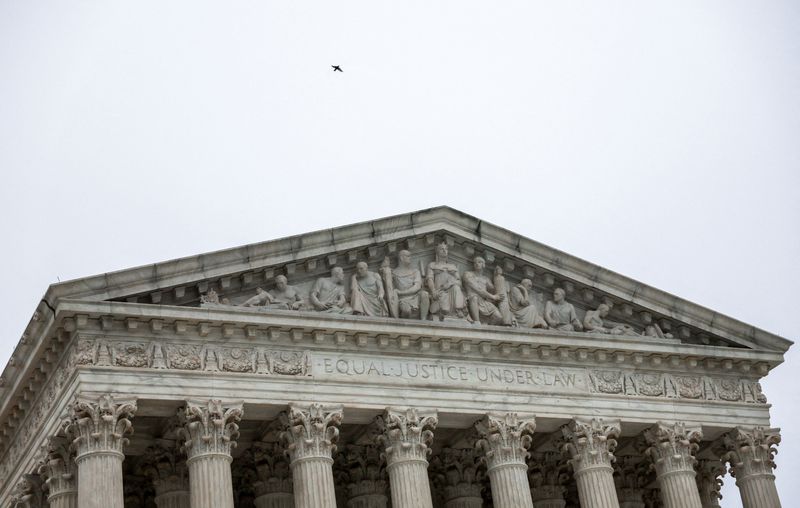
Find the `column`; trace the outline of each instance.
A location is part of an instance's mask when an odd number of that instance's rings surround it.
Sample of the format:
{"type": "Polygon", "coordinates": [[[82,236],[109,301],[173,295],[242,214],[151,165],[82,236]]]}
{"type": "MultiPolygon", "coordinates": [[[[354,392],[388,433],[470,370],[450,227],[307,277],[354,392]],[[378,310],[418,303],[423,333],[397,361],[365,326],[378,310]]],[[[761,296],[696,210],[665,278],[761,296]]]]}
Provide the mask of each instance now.
{"type": "Polygon", "coordinates": [[[376,420],[381,433],[378,438],[385,451],[393,508],[432,508],[432,499],[429,481],[427,474],[429,447],[433,439],[433,430],[438,423],[437,415],[433,412],[420,414],[416,409],[410,408],[405,410],[387,409],[382,417],[376,420]]]}
{"type": "Polygon", "coordinates": [[[287,447],[293,479],[295,508],[336,508],[336,503],[332,467],[333,462],[332,454],[335,450],[339,434],[338,427],[341,423],[343,415],[343,406],[326,407],[319,404],[302,405],[291,404],[288,411],[281,414],[280,419],[285,429],[282,435],[284,440],[289,443],[287,447]]]}
{"type": "Polygon", "coordinates": [[[723,484],[721,477],[725,475],[726,471],[725,464],[719,459],[699,459],[696,467],[697,473],[696,479],[702,507],[705,508],[720,508],[719,500],[722,498],[720,491],[723,484]]]}
{"type": "Polygon", "coordinates": [[[613,453],[617,443],[616,439],[620,432],[619,421],[607,421],[597,418],[592,419],[577,419],[562,427],[563,443],[561,447],[571,464],[578,489],[581,508],[618,508],[619,504],[614,484],[612,463],[614,459],[613,453]]]}
{"type": "Polygon", "coordinates": [[[123,435],[132,432],[131,420],[137,408],[135,400],[115,400],[112,395],[108,394],[95,398],[78,397],[72,408],[70,425],[68,431],[76,436],[73,442],[76,452],[76,461],[78,472],[78,508],[124,508],[124,496],[122,463],[124,459],[123,448],[129,441],[123,435]]]}
{"type": "Polygon", "coordinates": [[[345,486],[347,500],[346,504],[347,508],[386,508],[388,504],[388,484],[385,466],[380,445],[376,443],[369,446],[349,445],[337,456],[337,480],[345,486]]]}
{"type": "Polygon", "coordinates": [[[776,466],[774,457],[777,452],[776,447],[780,442],[780,429],[772,428],[754,427],[756,428],[737,428],[723,436],[723,442],[727,452],[724,459],[730,462],[730,473],[736,480],[736,484],[739,488],[744,508],[780,508],[781,505],[775,484],[775,478],[772,472],[776,466]]]}
{"type": "Polygon", "coordinates": [[[444,501],[444,508],[481,508],[483,504],[482,492],[485,475],[478,449],[463,449],[443,448],[438,455],[431,460],[429,468],[431,482],[444,501]]]}
{"type": "Polygon", "coordinates": [[[684,423],[665,424],[661,422],[643,432],[644,441],[643,446],[645,454],[649,457],[654,465],[663,504],[665,508],[702,508],[696,481],[694,466],[696,461],[694,455],[698,447],[702,434],[699,427],[686,427],[684,423]]]}
{"type": "Polygon", "coordinates": [[[255,484],[255,492],[256,496],[254,501],[256,508],[294,508],[293,484],[289,461],[285,453],[285,448],[278,443],[255,442],[253,446],[254,456],[258,479],[255,484]]]}
{"type": "Polygon", "coordinates": [[[566,504],[565,495],[566,491],[565,484],[569,478],[569,466],[559,452],[549,451],[532,455],[528,474],[531,486],[531,494],[534,508],[564,508],[566,504]]]}
{"type": "Polygon", "coordinates": [[[168,444],[158,444],[147,449],[141,458],[139,464],[139,472],[151,481],[155,490],[155,502],[158,508],[190,508],[190,499],[189,476],[185,457],[174,443],[168,444]]]}
{"type": "Polygon", "coordinates": [[[74,460],[74,456],[70,450],[70,444],[68,438],[59,436],[48,439],[44,447],[44,458],[38,472],[44,479],[45,489],[48,494],[47,498],[50,508],[77,508],[78,504],[77,475],[77,467],[74,460]]]}
{"type": "Polygon", "coordinates": [[[231,450],[235,445],[239,435],[238,424],[243,414],[243,402],[226,403],[212,399],[200,401],[186,401],[186,406],[179,411],[179,416],[182,426],[179,430],[187,456],[187,465],[189,473],[190,495],[190,508],[234,508],[231,466],[231,450]]]}
{"type": "Polygon", "coordinates": [[[33,474],[24,474],[21,480],[15,486],[11,493],[11,507],[16,508],[39,508],[43,506],[42,480],[39,475],[33,474]]]}
{"type": "Polygon", "coordinates": [[[613,465],[616,485],[620,508],[645,508],[645,488],[649,481],[650,464],[646,458],[639,455],[624,455],[617,456],[613,465]]]}
{"type": "Polygon", "coordinates": [[[494,508],[529,508],[533,506],[527,474],[528,467],[526,461],[536,422],[533,417],[521,418],[515,413],[507,413],[502,415],[488,414],[474,425],[480,437],[475,446],[482,452],[490,481],[494,508]]]}

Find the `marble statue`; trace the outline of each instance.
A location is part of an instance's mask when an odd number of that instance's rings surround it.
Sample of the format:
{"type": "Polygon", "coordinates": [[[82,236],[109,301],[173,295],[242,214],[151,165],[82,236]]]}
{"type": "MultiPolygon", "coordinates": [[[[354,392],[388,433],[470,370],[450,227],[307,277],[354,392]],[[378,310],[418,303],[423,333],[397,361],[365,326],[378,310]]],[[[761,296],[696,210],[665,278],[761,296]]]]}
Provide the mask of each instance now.
{"type": "Polygon", "coordinates": [[[616,335],[639,335],[631,326],[625,324],[615,323],[605,320],[611,308],[606,304],[600,304],[596,310],[586,312],[584,319],[584,329],[588,332],[602,333],[616,335]]]}
{"type": "Polygon", "coordinates": [[[654,323],[646,326],[644,336],[665,339],[670,339],[674,336],[670,333],[665,333],[658,324],[654,323]]]}
{"type": "Polygon", "coordinates": [[[299,291],[295,287],[288,284],[288,279],[283,275],[278,275],[275,279],[276,287],[269,292],[272,299],[272,304],[277,307],[292,310],[303,310],[305,306],[305,302],[299,291]]]}
{"type": "Polygon", "coordinates": [[[345,293],[344,278],[344,273],[342,267],[332,267],[330,277],[323,277],[317,279],[309,295],[309,299],[315,310],[320,312],[344,314],[350,314],[353,310],[348,306],[345,293]]]}
{"type": "Polygon", "coordinates": [[[388,315],[383,282],[377,274],[369,271],[368,266],[366,262],[361,261],[356,264],[356,272],[351,279],[351,297],[350,301],[353,313],[359,315],[383,317],[388,315]]]}
{"type": "Polygon", "coordinates": [[[494,268],[494,275],[493,282],[496,294],[502,296],[502,300],[497,305],[502,317],[502,324],[506,326],[517,326],[515,318],[510,309],[508,294],[509,290],[508,285],[504,276],[502,267],[498,266],[494,268]]]}
{"type": "Polygon", "coordinates": [[[272,303],[273,299],[271,295],[266,291],[259,286],[256,290],[257,294],[250,298],[239,306],[246,307],[256,307],[265,306],[272,303]]]}
{"type": "Polygon", "coordinates": [[[554,329],[562,331],[582,331],[583,327],[572,304],[566,302],[565,297],[566,293],[563,288],[556,288],[553,293],[553,300],[546,302],[544,317],[549,326],[554,329]]]}
{"type": "Polygon", "coordinates": [[[219,294],[212,288],[210,288],[205,295],[201,295],[200,300],[201,304],[220,304],[219,294]]]}
{"type": "Polygon", "coordinates": [[[382,268],[390,314],[394,317],[427,319],[430,307],[430,297],[428,292],[422,288],[422,278],[420,270],[412,266],[410,252],[402,249],[398,254],[398,266],[393,271],[389,266],[387,257],[382,268]]]}
{"type": "Polygon", "coordinates": [[[533,283],[531,279],[526,278],[509,290],[509,306],[514,316],[518,326],[526,328],[540,328],[547,329],[548,325],[534,302],[534,296],[532,292],[533,283]]]}
{"type": "Polygon", "coordinates": [[[448,260],[448,248],[446,243],[442,242],[437,246],[434,260],[428,264],[426,275],[426,285],[430,293],[431,299],[430,311],[432,315],[438,316],[441,321],[447,318],[464,319],[466,312],[466,302],[461,287],[461,279],[457,266],[448,260]]]}
{"type": "Polygon", "coordinates": [[[490,279],[484,275],[485,261],[482,257],[476,256],[473,260],[473,270],[465,272],[463,278],[467,299],[470,320],[477,323],[496,324],[501,324],[503,320],[503,316],[498,308],[495,304],[500,302],[504,299],[504,295],[496,294],[494,285],[490,279]]]}

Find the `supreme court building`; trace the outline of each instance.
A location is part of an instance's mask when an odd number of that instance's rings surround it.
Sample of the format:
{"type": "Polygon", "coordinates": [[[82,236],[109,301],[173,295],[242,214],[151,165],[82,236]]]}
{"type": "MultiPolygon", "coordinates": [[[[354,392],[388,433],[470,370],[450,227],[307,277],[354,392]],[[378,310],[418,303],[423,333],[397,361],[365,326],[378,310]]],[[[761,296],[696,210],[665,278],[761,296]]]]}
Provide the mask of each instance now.
{"type": "Polygon", "coordinates": [[[770,426],[769,404],[758,382],[783,360],[789,341],[457,211],[443,207],[85,278],[51,286],[36,309],[0,379],[0,507],[161,508],[387,508],[565,508],[718,508],[721,477],[731,471],[746,508],[779,508],[773,473],[779,430],[770,426]]]}

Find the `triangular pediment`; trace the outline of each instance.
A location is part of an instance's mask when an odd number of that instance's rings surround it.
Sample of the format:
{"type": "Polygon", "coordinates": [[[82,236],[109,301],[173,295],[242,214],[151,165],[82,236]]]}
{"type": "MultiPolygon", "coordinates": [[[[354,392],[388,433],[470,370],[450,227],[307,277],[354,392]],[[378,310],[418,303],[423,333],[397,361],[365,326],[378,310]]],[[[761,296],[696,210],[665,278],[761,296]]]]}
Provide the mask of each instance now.
{"type": "MultiPolygon", "coordinates": [[[[449,261],[463,274],[471,269],[475,255],[486,260],[486,276],[492,281],[495,267],[500,267],[508,287],[514,287],[524,279],[532,279],[531,301],[542,310],[557,287],[565,289],[566,299],[574,308],[580,321],[584,320],[586,312],[596,310],[603,302],[611,307],[607,321],[626,326],[626,333],[636,333],[674,342],[746,348],[784,352],[791,345],[789,341],[519,235],[447,207],[440,207],[427,210],[179,259],[54,285],[48,291],[46,299],[52,306],[62,299],[105,300],[176,306],[202,306],[203,295],[216,294],[220,306],[239,306],[255,295],[258,288],[274,290],[276,276],[283,275],[306,299],[318,277],[327,277],[333,265],[343,268],[347,287],[358,262],[364,261],[375,274],[387,263],[396,268],[398,252],[408,250],[411,254],[413,267],[425,275],[436,254],[436,246],[443,241],[448,247],[449,261]]],[[[255,312],[269,312],[266,308],[244,309],[255,312]]]]}

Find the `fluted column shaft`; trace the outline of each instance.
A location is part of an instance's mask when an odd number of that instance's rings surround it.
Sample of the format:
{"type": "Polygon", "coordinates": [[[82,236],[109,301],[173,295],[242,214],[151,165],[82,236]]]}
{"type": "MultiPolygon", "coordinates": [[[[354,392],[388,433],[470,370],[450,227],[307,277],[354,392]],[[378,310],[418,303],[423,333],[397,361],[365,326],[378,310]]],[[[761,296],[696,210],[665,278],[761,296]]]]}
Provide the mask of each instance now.
{"type": "Polygon", "coordinates": [[[154,500],[158,508],[191,508],[190,499],[190,491],[173,491],[171,492],[167,492],[156,496],[154,500]]]}
{"type": "Polygon", "coordinates": [[[385,450],[393,508],[432,508],[432,499],[429,479],[427,475],[429,447],[433,439],[433,430],[439,422],[435,413],[422,414],[412,408],[404,410],[387,409],[382,418],[377,421],[381,434],[378,438],[385,450]]]}
{"type": "Polygon", "coordinates": [[[75,460],[78,473],[78,508],[124,508],[123,474],[122,465],[124,458],[123,449],[128,440],[123,436],[133,430],[130,420],[137,409],[135,400],[117,401],[108,394],[95,398],[79,397],[73,405],[70,424],[66,431],[75,437],[73,444],[77,451],[75,460]]]}
{"type": "Polygon", "coordinates": [[[264,494],[255,498],[254,503],[257,508],[294,508],[294,499],[291,493],[276,492],[272,493],[264,494]]]}
{"type": "Polygon", "coordinates": [[[528,483],[527,470],[527,466],[523,464],[502,464],[488,469],[487,474],[489,475],[492,494],[493,505],[497,508],[533,507],[533,503],[528,483]]]}
{"type": "Polygon", "coordinates": [[[644,440],[646,444],[645,453],[651,460],[655,468],[662,501],[665,508],[702,508],[694,466],[696,462],[694,455],[702,435],[699,427],[687,427],[681,422],[668,424],[659,423],[644,432],[644,440]]]}
{"type": "Polygon", "coordinates": [[[49,438],[43,448],[45,458],[39,469],[39,473],[44,479],[48,494],[47,498],[50,508],[78,508],[77,468],[68,438],[63,436],[49,438]]]}
{"type": "Polygon", "coordinates": [[[287,449],[291,460],[290,465],[293,477],[294,501],[296,508],[336,508],[336,494],[334,488],[332,455],[336,448],[339,432],[337,426],[342,422],[343,412],[342,406],[328,407],[316,404],[306,406],[291,404],[288,412],[281,413],[280,420],[285,430],[282,434],[284,440],[289,443],[287,449]]]}
{"type": "Polygon", "coordinates": [[[347,508],[386,508],[388,505],[388,497],[384,494],[366,494],[350,498],[347,502],[347,508]]]}
{"type": "Polygon", "coordinates": [[[184,448],[188,457],[186,463],[189,474],[190,508],[233,508],[234,504],[231,467],[231,448],[235,446],[239,435],[238,424],[243,413],[243,402],[225,403],[214,399],[199,401],[187,401],[185,407],[179,414],[182,423],[181,434],[185,441],[184,448]]]}
{"type": "Polygon", "coordinates": [[[776,466],[774,457],[777,452],[776,446],[781,442],[780,429],[770,429],[761,427],[745,428],[740,427],[722,437],[723,443],[727,451],[724,458],[730,462],[730,471],[739,489],[744,508],[780,508],[781,504],[775,483],[775,478],[772,472],[776,466]]]}
{"type": "Polygon", "coordinates": [[[67,491],[54,495],[48,496],[49,508],[78,508],[78,493],[76,489],[75,491],[67,491]]]}
{"type": "Polygon", "coordinates": [[[616,447],[616,440],[620,432],[619,422],[610,422],[599,419],[574,420],[569,424],[562,427],[563,441],[562,449],[569,459],[572,466],[582,508],[618,508],[619,504],[613,477],[613,452],[616,447]]]}

